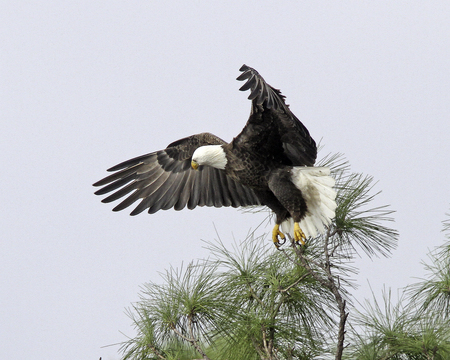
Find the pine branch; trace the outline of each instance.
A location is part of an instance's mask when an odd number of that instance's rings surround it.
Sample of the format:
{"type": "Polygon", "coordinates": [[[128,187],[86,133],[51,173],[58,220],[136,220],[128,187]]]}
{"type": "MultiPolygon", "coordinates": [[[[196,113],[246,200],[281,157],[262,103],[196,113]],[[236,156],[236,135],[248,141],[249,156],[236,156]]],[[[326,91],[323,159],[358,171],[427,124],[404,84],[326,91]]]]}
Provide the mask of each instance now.
{"type": "Polygon", "coordinates": [[[149,344],[146,346],[159,358],[165,360],[167,360],[167,358],[160,354],[158,350],[153,346],[149,344]]]}
{"type": "Polygon", "coordinates": [[[247,285],[251,293],[253,298],[260,304],[262,308],[264,308],[267,306],[264,303],[257,295],[250,283],[247,284],[247,285]]]}
{"type": "MultiPolygon", "coordinates": [[[[326,262],[325,263],[325,270],[327,274],[328,278],[328,287],[333,294],[336,300],[339,309],[340,317],[338,337],[337,350],[335,360],[341,360],[343,355],[345,335],[345,327],[349,312],[346,312],[346,301],[342,297],[340,290],[340,283],[339,276],[334,277],[331,271],[331,264],[330,257],[328,249],[328,245],[330,238],[330,230],[329,228],[325,237],[324,248],[326,262]]],[[[333,251],[334,252],[336,248],[334,248],[333,251]]]]}
{"type": "Polygon", "coordinates": [[[191,338],[184,336],[172,323],[171,330],[175,332],[175,334],[184,340],[190,343],[196,350],[198,352],[202,355],[204,360],[210,360],[207,356],[205,352],[203,350],[198,344],[193,335],[192,326],[191,322],[192,320],[189,316],[188,322],[189,336],[190,334],[191,338]]]}
{"type": "MultiPolygon", "coordinates": [[[[348,312],[346,312],[346,303],[340,291],[340,281],[338,276],[333,275],[331,268],[332,267],[330,258],[331,258],[329,250],[329,242],[331,235],[336,233],[335,231],[331,232],[329,228],[328,231],[324,238],[324,252],[325,260],[323,264],[313,263],[326,273],[326,278],[322,277],[319,272],[313,269],[310,265],[311,259],[307,259],[304,253],[304,248],[296,244],[291,237],[292,246],[302,267],[306,269],[309,275],[330,291],[333,295],[339,311],[339,326],[337,344],[337,349],[335,359],[337,360],[341,360],[343,355],[345,335],[345,327],[348,316],[348,312]]],[[[281,250],[290,261],[292,260],[283,248],[281,250]]],[[[333,254],[336,248],[334,247],[332,252],[333,254]]]]}
{"type": "Polygon", "coordinates": [[[299,284],[300,282],[306,278],[308,274],[304,274],[297,280],[286,288],[284,289],[279,289],[280,294],[281,293],[284,293],[288,291],[292,288],[299,284]]]}

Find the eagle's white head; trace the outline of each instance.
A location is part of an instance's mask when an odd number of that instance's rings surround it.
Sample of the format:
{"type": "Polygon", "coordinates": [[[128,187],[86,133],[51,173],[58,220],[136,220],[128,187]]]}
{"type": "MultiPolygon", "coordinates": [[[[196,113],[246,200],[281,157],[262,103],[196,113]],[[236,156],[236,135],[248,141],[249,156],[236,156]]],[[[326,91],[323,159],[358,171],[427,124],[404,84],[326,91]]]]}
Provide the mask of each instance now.
{"type": "Polygon", "coordinates": [[[201,165],[207,165],[219,169],[225,169],[226,163],[227,165],[227,160],[225,152],[222,145],[208,145],[197,148],[193,154],[192,159],[192,163],[191,161],[192,168],[197,169],[201,165]]]}

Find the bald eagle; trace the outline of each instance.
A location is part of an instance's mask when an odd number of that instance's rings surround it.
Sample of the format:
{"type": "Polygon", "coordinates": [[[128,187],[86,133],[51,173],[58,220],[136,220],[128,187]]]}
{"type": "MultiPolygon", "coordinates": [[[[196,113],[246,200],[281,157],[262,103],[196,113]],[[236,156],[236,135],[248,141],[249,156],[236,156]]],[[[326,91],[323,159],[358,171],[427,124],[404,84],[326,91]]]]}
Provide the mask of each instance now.
{"type": "Polygon", "coordinates": [[[272,235],[273,241],[278,248],[281,239],[285,240],[285,233],[289,233],[295,241],[305,244],[304,240],[323,232],[335,215],[335,202],[334,179],[329,176],[330,170],[325,167],[313,167],[317,154],[316,144],[305,127],[290,110],[281,92],[269,85],[255,69],[244,65],[239,69],[242,73],[236,80],[247,80],[239,90],[244,91],[250,89],[251,114],[243,130],[229,143],[210,133],[197,134],[176,141],[168,145],[166,149],[157,151],[128,160],[107,170],[113,173],[93,185],[103,187],[94,193],[100,195],[113,192],[101,202],[108,203],[129,195],[112,210],[121,211],[140,199],[140,202],[130,215],[136,215],[147,209],[149,214],[172,208],[179,210],[184,208],[193,209],[198,206],[241,207],[260,205],[269,207],[277,216],[272,235]]]}

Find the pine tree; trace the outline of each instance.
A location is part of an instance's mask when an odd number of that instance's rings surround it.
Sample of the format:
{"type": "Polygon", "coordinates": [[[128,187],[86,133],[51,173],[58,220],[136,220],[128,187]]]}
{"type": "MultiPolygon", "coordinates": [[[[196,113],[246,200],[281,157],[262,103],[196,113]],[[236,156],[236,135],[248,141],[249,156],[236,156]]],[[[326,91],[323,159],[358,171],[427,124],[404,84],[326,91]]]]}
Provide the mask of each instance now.
{"type": "Polygon", "coordinates": [[[429,263],[423,263],[427,273],[427,277],[407,287],[401,294],[399,301],[394,303],[389,289],[384,291],[381,305],[376,299],[374,294],[372,302],[366,301],[363,311],[356,316],[355,324],[348,358],[358,360],[381,359],[404,360],[439,360],[450,359],[450,237],[450,219],[444,222],[444,230],[448,240],[429,254],[429,263]]]}
{"type": "Polygon", "coordinates": [[[210,259],[189,264],[185,269],[169,269],[163,277],[163,284],[148,283],[141,295],[141,299],[129,312],[137,332],[136,336],[123,344],[122,348],[124,359],[256,359],[298,359],[329,358],[342,359],[345,346],[348,316],[352,302],[351,291],[354,286],[352,278],[357,271],[351,264],[355,256],[361,252],[369,256],[388,256],[397,244],[398,232],[386,225],[392,221],[392,211],[386,206],[371,206],[376,197],[373,178],[350,171],[348,164],[340,154],[326,157],[319,165],[330,167],[336,180],[337,200],[336,218],[324,234],[308,240],[305,247],[288,240],[279,251],[265,240],[265,236],[257,237],[253,233],[243,242],[229,249],[220,241],[206,243],[211,254],[210,259]]]}

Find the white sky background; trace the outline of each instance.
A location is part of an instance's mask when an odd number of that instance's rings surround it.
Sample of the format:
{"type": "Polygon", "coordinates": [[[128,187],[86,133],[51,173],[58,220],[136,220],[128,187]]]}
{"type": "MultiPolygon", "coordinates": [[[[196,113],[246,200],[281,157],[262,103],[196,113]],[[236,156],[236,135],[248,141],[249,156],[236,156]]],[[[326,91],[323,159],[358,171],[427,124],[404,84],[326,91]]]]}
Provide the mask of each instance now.
{"type": "Polygon", "coordinates": [[[281,89],[292,109],[317,141],[322,140],[326,152],[344,152],[354,171],[373,175],[381,193],[374,205],[390,204],[396,212],[393,226],[401,232],[399,246],[390,259],[358,260],[360,269],[358,299],[371,296],[367,280],[378,294],[384,285],[397,289],[424,275],[420,262],[429,250],[444,241],[441,223],[450,208],[450,71],[450,1],[297,1],[275,2],[260,1],[192,2],[158,1],[11,1],[0,4],[0,139],[1,175],[0,314],[0,359],[118,359],[117,347],[101,347],[122,341],[134,333],[123,310],[137,300],[141,284],[161,281],[158,272],[208,255],[200,239],[216,239],[214,223],[224,243],[241,240],[265,218],[263,214],[244,214],[234,209],[198,209],[130,217],[126,211],[113,214],[111,205],[101,204],[91,184],[105,176],[107,168],[129,158],[157,150],[182,137],[208,130],[228,141],[240,132],[250,112],[248,93],[239,92],[238,69],[244,63],[256,68],[271,85],[281,89]]]}

